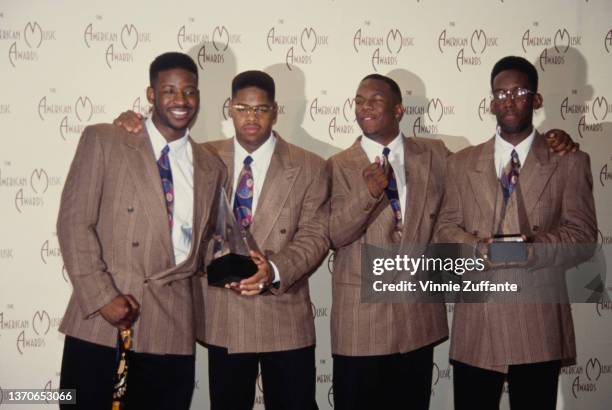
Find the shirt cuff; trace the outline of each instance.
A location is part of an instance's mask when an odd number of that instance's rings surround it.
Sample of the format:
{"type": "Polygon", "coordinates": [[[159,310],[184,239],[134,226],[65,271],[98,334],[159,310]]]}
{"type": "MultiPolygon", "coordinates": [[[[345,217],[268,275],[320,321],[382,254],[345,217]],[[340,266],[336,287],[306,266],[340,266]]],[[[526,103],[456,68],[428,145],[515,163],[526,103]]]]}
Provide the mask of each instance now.
{"type": "Polygon", "coordinates": [[[273,283],[275,284],[280,282],[280,277],[278,269],[275,264],[271,261],[269,259],[269,262],[272,267],[274,271],[274,278],[272,282],[273,283]]]}

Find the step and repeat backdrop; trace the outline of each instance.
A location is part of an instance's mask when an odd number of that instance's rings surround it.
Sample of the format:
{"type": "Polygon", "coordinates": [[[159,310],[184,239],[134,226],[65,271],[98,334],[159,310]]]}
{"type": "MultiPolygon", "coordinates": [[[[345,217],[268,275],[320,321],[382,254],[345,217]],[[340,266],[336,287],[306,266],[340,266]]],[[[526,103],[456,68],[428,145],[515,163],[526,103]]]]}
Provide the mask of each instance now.
{"type": "MultiPolygon", "coordinates": [[[[230,137],[234,134],[227,109],[231,78],[246,69],[263,69],[276,79],[280,115],[275,129],[289,141],[326,157],[351,145],[360,132],[355,120],[353,99],[359,80],[369,73],[388,74],[401,85],[406,113],[401,123],[404,134],[441,138],[452,151],[487,140],[494,133],[495,119],[489,112],[490,70],[499,57],[516,54],[532,61],[540,73],[544,107],[534,115],[538,129],[563,128],[590,154],[601,242],[609,247],[612,241],[612,103],[612,3],[608,0],[389,0],[374,2],[355,0],[184,2],[138,1],[32,1],[2,0],[0,10],[0,388],[57,389],[64,336],[57,331],[71,291],[58,244],[55,227],[61,190],[81,132],[89,124],[108,122],[127,109],[147,114],[149,108],[145,95],[150,61],[160,53],[173,50],[190,54],[200,68],[201,110],[191,133],[198,142],[230,137]]],[[[608,409],[612,400],[612,303],[574,304],[573,308],[579,356],[576,365],[562,369],[558,409],[608,409]]],[[[317,398],[320,409],[333,408],[332,369],[329,332],[332,254],[311,278],[312,311],[317,329],[317,398]]],[[[431,409],[452,409],[452,369],[448,360],[448,342],[436,348],[431,409]]],[[[197,382],[192,409],[209,408],[205,349],[197,348],[197,382]]],[[[263,409],[263,392],[258,382],[255,408],[263,409]]]]}

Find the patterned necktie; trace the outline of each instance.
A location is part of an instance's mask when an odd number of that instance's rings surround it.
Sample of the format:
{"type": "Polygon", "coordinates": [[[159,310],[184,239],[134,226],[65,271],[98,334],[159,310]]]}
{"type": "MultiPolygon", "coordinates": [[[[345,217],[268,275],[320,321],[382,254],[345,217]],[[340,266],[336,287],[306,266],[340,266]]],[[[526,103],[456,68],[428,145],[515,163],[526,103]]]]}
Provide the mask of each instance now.
{"type": "Polygon", "coordinates": [[[253,191],[254,185],[253,174],[250,165],[253,160],[251,156],[247,156],[244,160],[244,165],[242,170],[239,175],[237,188],[235,193],[234,206],[234,213],[237,221],[243,228],[247,229],[252,223],[252,211],[253,191]]]}
{"type": "Polygon", "coordinates": [[[396,178],[394,172],[393,168],[390,163],[388,157],[391,150],[386,146],[383,150],[383,155],[386,162],[389,166],[388,184],[385,190],[386,195],[390,201],[391,205],[394,215],[396,224],[395,229],[396,232],[401,235],[402,227],[402,215],[396,178]]]}
{"type": "Polygon", "coordinates": [[[169,228],[172,232],[173,222],[174,193],[172,172],[168,154],[170,149],[167,144],[162,150],[162,153],[157,163],[160,175],[167,209],[169,228]]]}
{"type": "Polygon", "coordinates": [[[509,162],[505,165],[500,179],[504,195],[504,199],[507,201],[516,187],[518,181],[520,166],[521,166],[519,158],[517,152],[513,149],[511,153],[511,158],[509,162]]]}

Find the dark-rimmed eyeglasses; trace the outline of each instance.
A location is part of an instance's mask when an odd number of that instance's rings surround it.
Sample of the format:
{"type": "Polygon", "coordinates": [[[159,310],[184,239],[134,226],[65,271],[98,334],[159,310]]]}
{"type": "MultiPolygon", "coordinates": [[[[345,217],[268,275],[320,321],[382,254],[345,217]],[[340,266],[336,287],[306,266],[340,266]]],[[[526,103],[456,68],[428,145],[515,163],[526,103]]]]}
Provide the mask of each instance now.
{"type": "Polygon", "coordinates": [[[492,93],[492,97],[494,101],[499,102],[503,102],[508,100],[517,101],[524,101],[530,95],[534,95],[536,92],[523,88],[517,88],[510,90],[494,90],[492,93]]]}

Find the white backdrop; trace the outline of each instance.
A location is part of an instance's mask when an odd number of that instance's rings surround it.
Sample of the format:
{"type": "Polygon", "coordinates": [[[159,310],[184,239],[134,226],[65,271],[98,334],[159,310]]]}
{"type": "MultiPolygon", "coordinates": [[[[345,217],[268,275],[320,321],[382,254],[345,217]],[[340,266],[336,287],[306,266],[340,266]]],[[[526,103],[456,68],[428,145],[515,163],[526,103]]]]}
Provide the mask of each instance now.
{"type": "MultiPolygon", "coordinates": [[[[612,244],[612,218],[609,213],[612,195],[612,5],[609,0],[385,0],[376,2],[353,0],[184,2],[1,0],[0,5],[0,118],[1,132],[0,161],[0,388],[58,388],[63,337],[57,332],[71,289],[64,270],[55,230],[61,188],[81,132],[87,124],[110,121],[126,108],[147,112],[145,89],[148,83],[148,65],[157,54],[174,49],[188,53],[200,64],[202,108],[192,134],[201,141],[232,136],[226,103],[234,74],[247,69],[263,69],[275,77],[281,113],[276,129],[288,140],[325,156],[351,145],[359,131],[354,119],[352,100],[359,80],[372,71],[390,75],[400,83],[407,111],[401,126],[406,134],[442,138],[453,151],[485,140],[493,134],[494,118],[488,113],[489,71],[498,59],[509,54],[524,56],[535,64],[540,72],[544,106],[534,117],[539,129],[564,128],[591,157],[601,242],[612,244]]],[[[559,390],[559,409],[608,409],[612,400],[612,304],[573,305],[579,355],[577,365],[564,369],[559,390]]],[[[330,272],[326,261],[310,281],[317,332],[317,397],[320,408],[331,409],[331,359],[329,338],[330,272]]],[[[452,409],[452,370],[448,362],[448,342],[436,349],[432,409],[452,409]]],[[[205,350],[199,348],[194,410],[208,408],[205,350]]],[[[260,388],[255,401],[263,408],[260,388]]]]}

